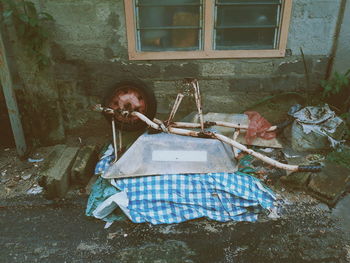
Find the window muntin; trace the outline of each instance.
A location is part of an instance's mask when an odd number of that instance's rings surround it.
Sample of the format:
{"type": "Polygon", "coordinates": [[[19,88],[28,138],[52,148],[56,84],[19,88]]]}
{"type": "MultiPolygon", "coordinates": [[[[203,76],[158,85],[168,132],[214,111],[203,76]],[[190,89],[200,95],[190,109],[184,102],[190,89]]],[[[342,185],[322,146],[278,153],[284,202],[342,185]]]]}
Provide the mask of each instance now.
{"type": "Polygon", "coordinates": [[[202,49],[203,29],[202,9],[203,5],[201,0],[168,0],[164,1],[146,0],[137,0],[136,5],[136,15],[138,50],[143,51],[175,51],[198,50],[202,49]]]}

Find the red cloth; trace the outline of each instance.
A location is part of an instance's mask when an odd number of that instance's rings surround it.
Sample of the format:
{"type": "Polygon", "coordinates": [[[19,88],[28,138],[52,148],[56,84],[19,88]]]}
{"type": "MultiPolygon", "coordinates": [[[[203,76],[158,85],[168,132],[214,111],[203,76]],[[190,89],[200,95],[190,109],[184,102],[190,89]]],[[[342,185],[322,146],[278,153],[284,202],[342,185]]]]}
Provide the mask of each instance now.
{"type": "Polygon", "coordinates": [[[276,133],[274,132],[267,132],[267,131],[271,126],[271,124],[263,117],[257,112],[252,111],[248,111],[244,113],[248,116],[249,120],[249,125],[245,137],[247,143],[250,144],[254,141],[255,138],[259,137],[268,140],[272,139],[276,137],[276,133]]]}

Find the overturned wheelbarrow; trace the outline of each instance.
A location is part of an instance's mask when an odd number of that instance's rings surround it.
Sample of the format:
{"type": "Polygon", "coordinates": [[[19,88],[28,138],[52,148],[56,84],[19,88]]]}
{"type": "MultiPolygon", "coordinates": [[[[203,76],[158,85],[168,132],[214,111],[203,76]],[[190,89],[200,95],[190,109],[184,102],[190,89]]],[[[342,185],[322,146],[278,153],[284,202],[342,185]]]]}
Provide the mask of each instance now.
{"type": "MultiPolygon", "coordinates": [[[[300,171],[304,171],[316,172],[321,170],[321,165],[291,165],[282,163],[246,147],[235,140],[235,134],[232,139],[226,136],[206,129],[215,126],[220,126],[232,128],[239,130],[249,128],[237,123],[231,123],[219,121],[213,122],[204,122],[202,113],[201,98],[197,79],[185,79],[186,85],[193,89],[196,104],[200,123],[172,122],[173,118],[182,101],[184,95],[180,93],[177,97],[169,117],[165,122],[154,118],[156,105],[154,100],[146,100],[147,96],[143,96],[142,90],[127,88],[122,92],[117,91],[105,106],[96,105],[95,110],[101,112],[112,121],[114,148],[117,150],[115,126],[123,130],[130,130],[134,123],[136,127],[148,126],[151,130],[178,136],[174,137],[176,148],[188,145],[188,140],[184,138],[181,141],[181,136],[186,136],[221,142],[249,154],[275,167],[293,172],[300,171]],[[151,112],[144,109],[152,109],[151,112]]],[[[196,145],[191,149],[185,148],[185,150],[174,149],[174,144],[169,143],[160,136],[155,136],[153,140],[153,145],[161,145],[161,151],[153,147],[146,153],[153,158],[136,158],[127,153],[124,154],[125,158],[122,157],[104,176],[110,178],[137,176],[156,174],[185,173],[225,172],[230,172],[235,169],[234,152],[230,153],[225,157],[232,161],[232,166],[223,166],[220,170],[220,166],[215,166],[213,162],[207,167],[219,167],[215,170],[206,170],[202,167],[209,163],[208,160],[214,160],[214,158],[208,158],[208,155],[196,156],[202,160],[206,160],[206,163],[199,164],[198,169],[193,169],[194,166],[189,165],[183,169],[173,169],[181,163],[175,158],[180,158],[183,163],[187,161],[182,157],[191,150],[193,155],[200,155],[196,151],[196,145]],[[138,167],[145,165],[155,166],[162,158],[169,163],[151,171],[127,169],[134,165],[138,167]],[[140,163],[135,165],[135,161],[140,163]],[[121,168],[121,163],[125,164],[121,168]]],[[[272,126],[269,130],[273,131],[278,127],[272,126]]],[[[152,139],[148,139],[148,143],[152,145],[152,139]]],[[[169,140],[168,136],[163,136],[169,140]]],[[[133,149],[135,153],[139,151],[133,149]]],[[[211,156],[215,156],[214,152],[211,156]]]]}

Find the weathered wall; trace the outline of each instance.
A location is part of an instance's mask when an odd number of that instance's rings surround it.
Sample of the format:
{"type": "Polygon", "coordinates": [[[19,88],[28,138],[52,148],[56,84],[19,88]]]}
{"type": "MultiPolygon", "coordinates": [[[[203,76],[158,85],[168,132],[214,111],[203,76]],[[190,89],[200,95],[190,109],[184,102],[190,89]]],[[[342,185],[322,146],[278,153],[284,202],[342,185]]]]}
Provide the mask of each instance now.
{"type": "Polygon", "coordinates": [[[338,72],[343,74],[348,70],[350,69],[350,57],[349,59],[350,51],[350,26],[349,28],[350,22],[350,2],[346,1],[345,5],[343,21],[342,20],[337,46],[334,62],[333,69],[334,72],[338,72]]]}
{"type": "MultiPolygon", "coordinates": [[[[65,138],[65,134],[63,116],[61,109],[56,82],[53,70],[51,67],[40,68],[36,62],[35,58],[27,53],[26,47],[17,37],[14,27],[10,26],[3,30],[6,40],[5,44],[6,48],[6,54],[10,62],[9,65],[12,77],[23,128],[28,147],[32,146],[53,144],[62,142],[65,138]]],[[[49,49],[47,45],[41,50],[48,55],[50,55],[49,49]]]]}
{"type": "Polygon", "coordinates": [[[153,86],[158,99],[160,112],[166,112],[176,95],[176,82],[184,77],[195,77],[199,79],[206,110],[229,112],[239,111],[243,105],[261,98],[264,93],[271,92],[303,90],[307,89],[303,63],[300,53],[300,47],[304,51],[311,81],[311,89],[315,89],[318,85],[320,79],[324,77],[333,40],[333,36],[336,24],[340,0],[294,0],[292,18],[288,42],[288,54],[285,58],[198,60],[164,61],[129,61],[127,55],[127,44],[123,0],[86,0],[72,1],[50,0],[37,0],[38,8],[53,15],[55,22],[50,28],[52,33],[52,53],[55,64],[54,71],[66,129],[70,129],[80,126],[89,118],[95,116],[88,113],[87,108],[105,94],[107,90],[120,80],[126,78],[138,78],[153,86]]]}

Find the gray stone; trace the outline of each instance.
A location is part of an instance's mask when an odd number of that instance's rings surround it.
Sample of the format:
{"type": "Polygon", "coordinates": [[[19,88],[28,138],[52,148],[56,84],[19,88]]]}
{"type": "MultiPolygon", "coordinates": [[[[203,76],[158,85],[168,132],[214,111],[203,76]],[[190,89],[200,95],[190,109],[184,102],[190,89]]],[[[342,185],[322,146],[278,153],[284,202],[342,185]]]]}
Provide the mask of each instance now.
{"type": "Polygon", "coordinates": [[[81,184],[83,185],[86,184],[94,173],[94,168],[96,164],[98,158],[97,157],[97,146],[93,146],[89,145],[91,146],[85,146],[81,148],[77,154],[77,155],[71,170],[71,179],[72,183],[81,184]]]}
{"type": "Polygon", "coordinates": [[[342,194],[347,190],[347,184],[350,179],[350,169],[344,167],[330,162],[326,162],[326,164],[322,171],[316,174],[313,174],[308,185],[308,188],[313,196],[325,202],[330,205],[334,205],[342,194]]]}
{"type": "Polygon", "coordinates": [[[59,198],[63,198],[68,191],[70,182],[69,177],[72,165],[74,161],[79,148],[77,147],[68,147],[65,145],[56,145],[48,157],[44,166],[41,172],[41,176],[39,184],[45,189],[45,193],[46,197],[50,199],[59,198]]]}

